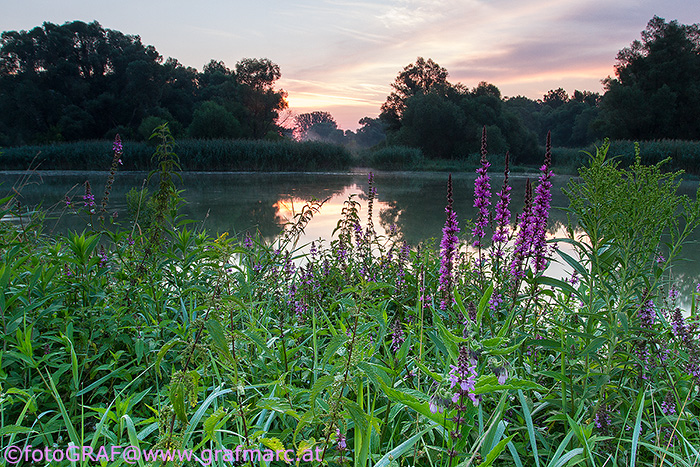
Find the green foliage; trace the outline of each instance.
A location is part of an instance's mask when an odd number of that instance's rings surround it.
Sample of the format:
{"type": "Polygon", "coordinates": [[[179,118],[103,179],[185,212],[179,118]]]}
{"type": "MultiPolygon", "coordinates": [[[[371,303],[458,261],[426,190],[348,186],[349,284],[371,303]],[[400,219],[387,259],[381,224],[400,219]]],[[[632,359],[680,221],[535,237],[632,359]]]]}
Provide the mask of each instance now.
{"type": "MultiPolygon", "coordinates": [[[[342,169],[350,167],[351,157],[347,149],[337,145],[319,142],[269,141],[237,140],[201,140],[186,139],[178,141],[178,151],[182,170],[231,171],[304,171],[342,169]]],[[[0,167],[4,169],[24,170],[31,165],[33,161],[40,163],[40,168],[47,170],[96,170],[108,167],[112,157],[110,144],[102,141],[90,141],[88,142],[66,143],[47,146],[27,146],[15,148],[6,148],[4,156],[0,160],[0,167]]],[[[149,170],[153,167],[151,161],[154,146],[144,143],[124,142],[123,170],[149,170]]]]}
{"type": "Polygon", "coordinates": [[[683,25],[674,20],[668,23],[662,18],[654,16],[642,33],[642,41],[636,40],[618,53],[615,69],[617,78],[605,80],[606,92],[602,102],[602,112],[599,124],[608,136],[618,139],[631,139],[648,140],[664,138],[692,140],[700,140],[700,126],[696,117],[700,109],[700,87],[694,78],[700,70],[700,24],[683,25]]]}
{"type": "Polygon", "coordinates": [[[510,150],[512,161],[532,162],[538,153],[535,135],[523,125],[520,116],[504,107],[500,92],[496,86],[482,81],[471,91],[462,84],[452,84],[447,81],[447,71],[431,60],[426,61],[419,57],[415,64],[408,65],[397,77],[393,86],[394,90],[383,105],[380,120],[386,126],[387,142],[392,145],[402,145],[420,148],[425,155],[432,158],[459,159],[480,151],[481,128],[486,125],[492,134],[491,143],[495,153],[510,150]]]}
{"type": "MultiPolygon", "coordinates": [[[[160,449],[266,449],[317,450],[329,465],[416,465],[613,466],[694,465],[700,438],[697,366],[700,362],[700,341],[695,322],[675,311],[676,301],[661,292],[670,282],[669,269],[688,233],[700,223],[700,205],[676,194],[678,174],[663,174],[658,166],[643,166],[641,157],[627,170],[608,159],[605,144],[568,189],[579,229],[560,242],[574,246],[574,256],[562,248],[556,257],[576,273],[577,281],[564,281],[528,267],[517,280],[510,269],[516,228],[497,257],[486,239],[478,251],[460,246],[460,261],[455,264],[454,303],[440,307],[441,252],[427,244],[412,248],[395,235],[379,236],[369,221],[362,226],[362,211],[354,195],[346,201],[333,239],[308,249],[297,248],[298,235],[324,203],[309,203],[277,239],[210,233],[166,214],[157,244],[151,231],[128,225],[48,237],[25,227],[42,221],[31,212],[19,211],[12,197],[0,200],[0,337],[0,440],[3,446],[64,447],[69,443],[98,447],[115,445],[160,449]],[[652,322],[640,312],[651,303],[658,310],[652,322]],[[667,238],[666,260],[658,261],[654,255],[667,238]]],[[[154,202],[155,218],[165,209],[161,194],[173,200],[172,177],[177,170],[175,143],[164,124],[154,134],[161,186],[154,202]]],[[[376,199],[371,181],[368,203],[376,199]]]]}
{"type": "Polygon", "coordinates": [[[74,21],[58,25],[47,22],[29,31],[7,31],[3,33],[0,51],[0,125],[3,145],[43,144],[111,137],[118,132],[124,137],[147,139],[154,126],[153,117],[169,122],[175,135],[191,124],[197,110],[203,103],[212,102],[224,107],[231,115],[207,105],[192,130],[197,137],[241,137],[261,139],[270,131],[277,129],[275,122],[279,111],[286,108],[285,93],[272,88],[281,75],[279,66],[266,59],[243,59],[236,66],[236,73],[232,73],[222,62],[211,63],[201,72],[182,65],[172,58],[164,61],[153,46],[143,46],[139,37],[104,28],[97,22],[88,23],[74,21]],[[214,128],[206,134],[203,119],[214,128]]]}
{"type": "Polygon", "coordinates": [[[413,170],[420,167],[424,160],[421,150],[417,148],[398,146],[389,146],[369,153],[365,162],[369,167],[381,170],[413,170]]]}
{"type": "MultiPolygon", "coordinates": [[[[634,164],[637,144],[639,144],[639,153],[642,163],[648,165],[654,165],[666,160],[664,167],[668,170],[681,170],[687,173],[700,174],[700,142],[663,139],[665,140],[635,142],[626,140],[609,141],[608,153],[614,156],[620,167],[628,167],[634,164]]],[[[553,160],[557,166],[567,166],[575,170],[585,166],[589,159],[586,153],[596,153],[596,147],[591,145],[581,149],[553,148],[553,160]]]]}
{"type": "Polygon", "coordinates": [[[206,101],[194,113],[192,122],[188,128],[188,134],[191,138],[202,139],[238,138],[242,136],[242,130],[240,124],[234,115],[226,110],[223,106],[211,101],[206,101]]]}

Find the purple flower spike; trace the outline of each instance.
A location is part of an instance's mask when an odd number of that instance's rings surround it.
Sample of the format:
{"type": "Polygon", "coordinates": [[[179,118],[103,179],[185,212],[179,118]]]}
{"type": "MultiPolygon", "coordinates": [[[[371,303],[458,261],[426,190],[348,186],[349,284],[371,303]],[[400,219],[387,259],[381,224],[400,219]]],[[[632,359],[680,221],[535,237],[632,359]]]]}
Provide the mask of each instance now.
{"type": "Polygon", "coordinates": [[[532,222],[533,218],[532,193],[532,187],[529,179],[526,180],[525,203],[523,211],[518,218],[518,231],[514,246],[515,248],[513,255],[513,259],[511,263],[511,272],[514,277],[524,278],[523,263],[530,253],[532,245],[534,232],[534,226],[532,222]]]}
{"type": "Polygon", "coordinates": [[[540,169],[541,173],[538,186],[535,190],[535,198],[533,204],[533,214],[535,222],[535,228],[533,240],[533,252],[535,259],[535,267],[536,271],[543,271],[546,267],[547,254],[546,237],[546,231],[551,199],[552,178],[553,174],[550,168],[551,164],[551,131],[547,133],[545,161],[540,169]]]}
{"type": "Polygon", "coordinates": [[[441,309],[445,310],[452,307],[452,289],[454,281],[453,272],[454,262],[457,255],[459,241],[457,235],[460,231],[456,214],[453,210],[452,185],[451,173],[448,178],[447,194],[446,219],[445,225],[443,229],[443,235],[441,243],[441,261],[439,285],[439,289],[442,295],[441,309]]]}
{"type": "Polygon", "coordinates": [[[492,239],[495,249],[494,256],[500,259],[503,255],[503,244],[507,241],[509,233],[509,224],[511,214],[509,208],[511,187],[508,185],[509,163],[509,153],[506,151],[505,159],[504,182],[501,190],[498,194],[499,199],[495,209],[496,213],[495,218],[496,227],[492,239]]]}
{"type": "Polygon", "coordinates": [[[121,135],[117,134],[114,141],[113,146],[113,152],[117,154],[117,155],[121,155],[123,151],[123,148],[120,136],[121,135]]]}
{"type": "Polygon", "coordinates": [[[481,247],[481,241],[485,235],[484,229],[488,223],[489,214],[490,198],[491,194],[490,179],[487,172],[490,165],[486,158],[487,154],[486,145],[486,127],[484,126],[482,131],[481,146],[481,167],[475,171],[478,175],[475,181],[474,188],[474,207],[478,209],[478,217],[473,232],[474,239],[473,246],[477,247],[481,247]]]}

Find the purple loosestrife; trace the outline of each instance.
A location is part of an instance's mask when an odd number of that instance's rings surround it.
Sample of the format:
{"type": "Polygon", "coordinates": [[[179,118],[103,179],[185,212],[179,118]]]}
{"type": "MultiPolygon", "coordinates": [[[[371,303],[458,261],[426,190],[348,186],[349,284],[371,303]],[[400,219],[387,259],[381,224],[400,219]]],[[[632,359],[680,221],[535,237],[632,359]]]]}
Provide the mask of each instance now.
{"type": "Polygon", "coordinates": [[[534,233],[532,244],[535,261],[535,268],[537,272],[543,271],[546,267],[547,257],[546,232],[550,206],[552,196],[551,193],[552,184],[551,179],[553,176],[551,169],[551,132],[547,132],[545,160],[540,169],[541,173],[538,186],[535,190],[535,196],[533,204],[533,215],[535,224],[534,233]]]}
{"type": "Polygon", "coordinates": [[[487,154],[486,143],[486,127],[484,126],[482,131],[481,146],[481,167],[476,170],[477,176],[474,186],[474,207],[478,209],[478,213],[477,220],[473,229],[473,238],[474,236],[473,246],[480,248],[482,239],[485,235],[484,229],[488,223],[489,217],[490,196],[491,196],[490,178],[487,172],[490,165],[486,158],[487,154]]]}
{"type": "Polygon", "coordinates": [[[526,259],[530,254],[534,231],[534,226],[532,223],[532,187],[529,179],[526,181],[525,202],[523,211],[518,218],[518,231],[514,245],[513,259],[511,263],[511,274],[517,278],[521,278],[525,276],[523,265],[526,259]]]}
{"type": "Polygon", "coordinates": [[[479,402],[478,396],[474,394],[476,379],[478,375],[476,369],[476,361],[472,356],[466,344],[462,343],[459,349],[459,353],[457,365],[450,365],[449,380],[450,378],[450,390],[457,386],[458,388],[453,395],[452,402],[460,405],[463,401],[463,396],[467,396],[472,402],[474,406],[478,406],[479,402]]]}
{"type": "Polygon", "coordinates": [[[458,251],[459,241],[457,235],[460,231],[456,214],[453,209],[452,184],[451,173],[448,178],[447,192],[446,221],[443,230],[443,237],[440,245],[441,249],[441,262],[439,284],[439,288],[442,297],[441,306],[441,310],[451,309],[453,300],[452,295],[452,291],[454,283],[454,277],[453,272],[455,259],[458,251]]]}
{"type": "Polygon", "coordinates": [[[509,226],[511,214],[509,208],[511,187],[508,185],[509,165],[509,153],[506,151],[505,160],[504,181],[501,190],[498,194],[499,199],[495,209],[495,222],[496,226],[492,237],[492,241],[495,249],[493,253],[494,257],[499,259],[504,255],[503,246],[507,241],[509,233],[509,226]]]}
{"type": "Polygon", "coordinates": [[[656,313],[654,308],[654,304],[652,300],[648,300],[640,310],[639,312],[639,316],[642,328],[649,330],[651,330],[654,324],[656,313]]]}
{"type": "Polygon", "coordinates": [[[392,327],[392,340],[391,349],[393,352],[397,352],[405,341],[405,338],[402,326],[399,320],[396,318],[392,327]]]}
{"type": "Polygon", "coordinates": [[[100,219],[104,220],[103,214],[107,212],[107,206],[112,187],[114,180],[115,174],[118,168],[122,163],[123,148],[120,136],[117,133],[113,145],[113,150],[114,154],[109,175],[105,186],[103,198],[101,204],[100,219]]]}
{"type": "Polygon", "coordinates": [[[376,188],[374,185],[374,175],[371,171],[368,176],[368,218],[366,230],[366,235],[367,239],[372,240],[375,234],[372,216],[373,216],[373,206],[377,193],[376,188]]]}
{"type": "Polygon", "coordinates": [[[88,210],[92,215],[95,211],[94,206],[95,208],[95,203],[94,196],[91,191],[91,187],[89,181],[86,181],[84,185],[85,187],[85,193],[83,196],[84,205],[88,210]]]}

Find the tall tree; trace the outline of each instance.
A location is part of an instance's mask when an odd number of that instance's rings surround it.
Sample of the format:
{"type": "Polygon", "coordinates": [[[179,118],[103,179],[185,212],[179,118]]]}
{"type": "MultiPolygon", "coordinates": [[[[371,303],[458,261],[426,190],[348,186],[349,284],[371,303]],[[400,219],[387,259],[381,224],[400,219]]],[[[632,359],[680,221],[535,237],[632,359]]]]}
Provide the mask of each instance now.
{"type": "Polygon", "coordinates": [[[700,82],[697,78],[700,74],[700,24],[683,25],[674,20],[668,23],[662,18],[654,15],[641,35],[642,39],[633,41],[631,46],[623,49],[618,54],[615,69],[616,78],[608,78],[604,81],[606,92],[602,100],[601,120],[599,124],[609,136],[617,138],[646,139],[671,138],[682,139],[700,139],[700,120],[696,117],[700,112],[700,82]]]}
{"type": "Polygon", "coordinates": [[[393,90],[381,108],[380,118],[393,130],[397,130],[400,126],[400,121],[406,108],[406,100],[418,94],[424,94],[431,91],[435,91],[443,95],[450,86],[447,81],[448,73],[446,69],[440,66],[431,59],[426,60],[419,56],[415,63],[407,65],[399,74],[392,85],[393,90]]]}
{"type": "Polygon", "coordinates": [[[314,111],[309,113],[304,113],[297,115],[294,119],[295,124],[294,129],[294,135],[296,139],[301,140],[305,138],[309,129],[318,124],[328,124],[337,129],[337,123],[329,112],[321,111],[314,111]]]}
{"type": "Polygon", "coordinates": [[[247,121],[253,138],[264,138],[275,126],[275,122],[281,111],[288,107],[286,99],[286,92],[274,89],[274,84],[281,76],[280,67],[266,58],[260,59],[244,58],[236,64],[236,77],[242,88],[242,97],[250,115],[247,121]]]}

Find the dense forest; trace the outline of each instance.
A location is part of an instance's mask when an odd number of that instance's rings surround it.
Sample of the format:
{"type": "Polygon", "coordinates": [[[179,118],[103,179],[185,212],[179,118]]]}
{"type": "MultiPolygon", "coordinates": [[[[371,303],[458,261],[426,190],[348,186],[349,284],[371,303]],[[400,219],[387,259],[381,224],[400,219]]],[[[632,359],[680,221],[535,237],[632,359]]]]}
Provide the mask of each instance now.
{"type": "Polygon", "coordinates": [[[430,159],[461,159],[478,152],[482,126],[488,129],[490,150],[495,153],[510,151],[515,163],[535,163],[548,130],[556,147],[581,148],[606,138],[647,141],[661,139],[700,140],[700,81],[700,25],[683,25],[654,16],[638,39],[618,53],[614,77],[603,78],[604,94],[575,89],[570,95],[560,87],[535,100],[522,96],[504,97],[496,85],[481,81],[474,88],[448,81],[448,71],[432,60],[420,57],[400,71],[377,118],[364,117],[357,132],[341,130],[331,114],[320,110],[299,115],[282,123],[280,116],[287,107],[285,91],[274,87],[281,76],[280,67],[267,58],[243,58],[230,70],[224,62],[212,59],[201,71],[181,65],[175,58],[164,59],[153,46],[142,44],[140,38],[104,28],[99,24],[76,21],[59,25],[47,23],[28,31],[4,31],[0,44],[0,146],[6,147],[113,138],[116,133],[131,141],[146,140],[156,126],[168,120],[175,137],[202,139],[276,139],[317,140],[359,148],[398,146],[417,148],[430,159]]]}
{"type": "Polygon", "coordinates": [[[223,62],[212,60],[199,72],[171,58],[164,60],[153,46],[144,46],[139,37],[103,28],[98,22],[86,23],[76,21],[60,25],[46,23],[29,31],[3,32],[0,53],[0,144],[5,146],[113,137],[116,132],[127,138],[145,139],[156,126],[167,120],[177,136],[185,135],[196,138],[228,137],[261,139],[271,132],[276,133],[278,112],[286,107],[285,94],[273,86],[281,75],[279,66],[266,59],[241,59],[231,71],[223,62]]]}

